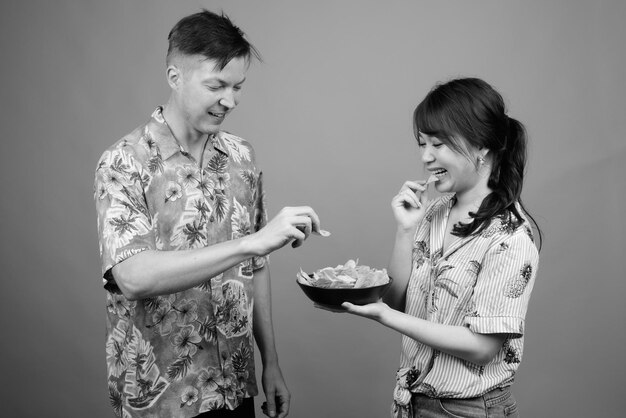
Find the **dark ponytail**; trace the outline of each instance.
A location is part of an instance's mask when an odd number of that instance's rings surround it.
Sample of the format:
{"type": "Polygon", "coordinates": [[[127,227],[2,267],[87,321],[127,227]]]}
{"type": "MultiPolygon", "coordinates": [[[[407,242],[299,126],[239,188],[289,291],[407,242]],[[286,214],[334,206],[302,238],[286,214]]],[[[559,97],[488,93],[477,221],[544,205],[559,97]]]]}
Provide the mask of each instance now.
{"type": "Polygon", "coordinates": [[[470,213],[472,221],[466,224],[460,222],[454,226],[452,234],[463,237],[481,233],[489,224],[493,218],[499,217],[514,230],[523,222],[525,214],[532,221],[538,233],[541,242],[542,235],[538,225],[522,204],[521,197],[527,154],[527,137],[525,128],[520,122],[506,115],[504,102],[500,94],[483,80],[472,78],[455,80],[436,86],[417,107],[414,114],[414,128],[417,138],[420,132],[437,137],[453,149],[469,157],[468,151],[459,136],[477,149],[487,148],[491,154],[491,173],[487,183],[492,192],[482,202],[478,210],[470,213]],[[518,211],[517,202],[524,213],[518,211]]]}

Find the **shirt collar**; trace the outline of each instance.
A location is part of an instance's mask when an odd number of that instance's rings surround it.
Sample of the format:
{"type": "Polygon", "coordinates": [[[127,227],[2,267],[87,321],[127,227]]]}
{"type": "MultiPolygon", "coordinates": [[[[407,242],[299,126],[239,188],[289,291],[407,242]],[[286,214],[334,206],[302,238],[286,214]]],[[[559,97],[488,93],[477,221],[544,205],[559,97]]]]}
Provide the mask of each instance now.
{"type": "MultiPolygon", "coordinates": [[[[162,114],[163,108],[164,107],[158,106],[151,115],[151,119],[149,123],[149,129],[155,141],[159,148],[162,159],[166,160],[175,154],[184,151],[173,135],[162,114]]],[[[224,142],[221,131],[211,136],[210,140],[214,148],[223,153],[229,156],[228,148],[224,142]]]]}
{"type": "MultiPolygon", "coordinates": [[[[446,218],[448,218],[452,207],[456,200],[456,196],[453,194],[443,196],[440,202],[440,205],[433,215],[433,223],[437,223],[439,225],[446,225],[446,218]]],[[[446,251],[447,252],[441,254],[441,257],[446,259],[455,252],[476,238],[477,234],[472,234],[466,237],[460,237],[456,236],[452,241],[446,251]]],[[[438,235],[431,234],[431,248],[439,249],[443,249],[443,243],[445,235],[445,228],[441,228],[438,235]]]]}
{"type": "Polygon", "coordinates": [[[229,155],[228,149],[229,150],[228,146],[226,146],[225,141],[223,137],[223,133],[224,132],[220,131],[216,134],[212,135],[211,139],[210,139],[215,149],[227,155],[229,155]]]}

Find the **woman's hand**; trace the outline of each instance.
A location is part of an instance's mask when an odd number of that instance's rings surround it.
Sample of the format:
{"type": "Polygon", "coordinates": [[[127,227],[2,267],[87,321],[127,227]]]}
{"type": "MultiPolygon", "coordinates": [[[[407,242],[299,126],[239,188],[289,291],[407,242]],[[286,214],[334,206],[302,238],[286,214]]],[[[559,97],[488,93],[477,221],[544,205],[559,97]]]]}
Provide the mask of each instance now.
{"type": "Polygon", "coordinates": [[[379,321],[382,317],[383,314],[392,309],[380,299],[376,302],[364,305],[356,305],[349,302],[344,302],[339,306],[331,306],[315,303],[314,307],[319,309],[337,313],[348,313],[379,321]]]}
{"type": "Polygon", "coordinates": [[[356,305],[349,302],[345,302],[341,305],[345,310],[346,313],[348,313],[360,316],[380,322],[381,319],[385,312],[392,310],[389,306],[380,300],[376,302],[364,305],[356,305]]]}
{"type": "Polygon", "coordinates": [[[392,199],[391,206],[399,229],[407,231],[414,231],[418,224],[424,216],[426,211],[425,209],[428,203],[427,188],[424,181],[406,181],[403,185],[398,194],[392,199]]]}

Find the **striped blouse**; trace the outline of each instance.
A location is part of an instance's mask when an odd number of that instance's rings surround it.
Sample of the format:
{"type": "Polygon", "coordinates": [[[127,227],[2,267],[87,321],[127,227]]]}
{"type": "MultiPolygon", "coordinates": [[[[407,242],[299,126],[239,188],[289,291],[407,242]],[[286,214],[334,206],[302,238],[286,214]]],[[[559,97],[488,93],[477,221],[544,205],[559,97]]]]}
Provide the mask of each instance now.
{"type": "Polygon", "coordinates": [[[429,207],[426,215],[416,230],[413,252],[412,271],[407,290],[405,313],[441,324],[464,326],[477,333],[504,333],[509,335],[497,355],[484,367],[434,349],[406,336],[402,338],[401,364],[398,372],[393,409],[396,416],[403,416],[402,411],[410,401],[410,393],[421,393],[431,397],[450,398],[468,398],[482,395],[495,388],[511,385],[522,357],[524,326],[524,320],[538,265],[538,252],[532,237],[532,230],[527,220],[519,225],[508,219],[496,218],[479,234],[454,240],[444,254],[442,249],[447,219],[454,200],[451,194],[435,200],[429,207]]]}

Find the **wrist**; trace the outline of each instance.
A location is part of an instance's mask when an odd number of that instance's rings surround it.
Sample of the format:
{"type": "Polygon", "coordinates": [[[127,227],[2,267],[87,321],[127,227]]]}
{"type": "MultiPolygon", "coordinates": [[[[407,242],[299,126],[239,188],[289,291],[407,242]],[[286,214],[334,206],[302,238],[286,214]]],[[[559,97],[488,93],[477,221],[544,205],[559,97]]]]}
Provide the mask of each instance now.
{"type": "Polygon", "coordinates": [[[248,257],[263,256],[260,246],[258,244],[258,240],[255,233],[253,234],[247,235],[241,238],[240,242],[242,255],[243,254],[248,257]]]}
{"type": "Polygon", "coordinates": [[[383,325],[388,326],[392,322],[392,318],[396,311],[387,305],[385,304],[383,309],[380,313],[377,319],[378,322],[383,325]]]}
{"type": "Polygon", "coordinates": [[[278,367],[278,358],[277,353],[274,349],[272,353],[261,353],[261,357],[262,363],[264,368],[277,367],[278,367]]]}
{"type": "Polygon", "coordinates": [[[416,231],[417,225],[411,225],[407,226],[403,225],[398,225],[396,231],[396,238],[399,239],[410,239],[412,240],[416,231]]]}

